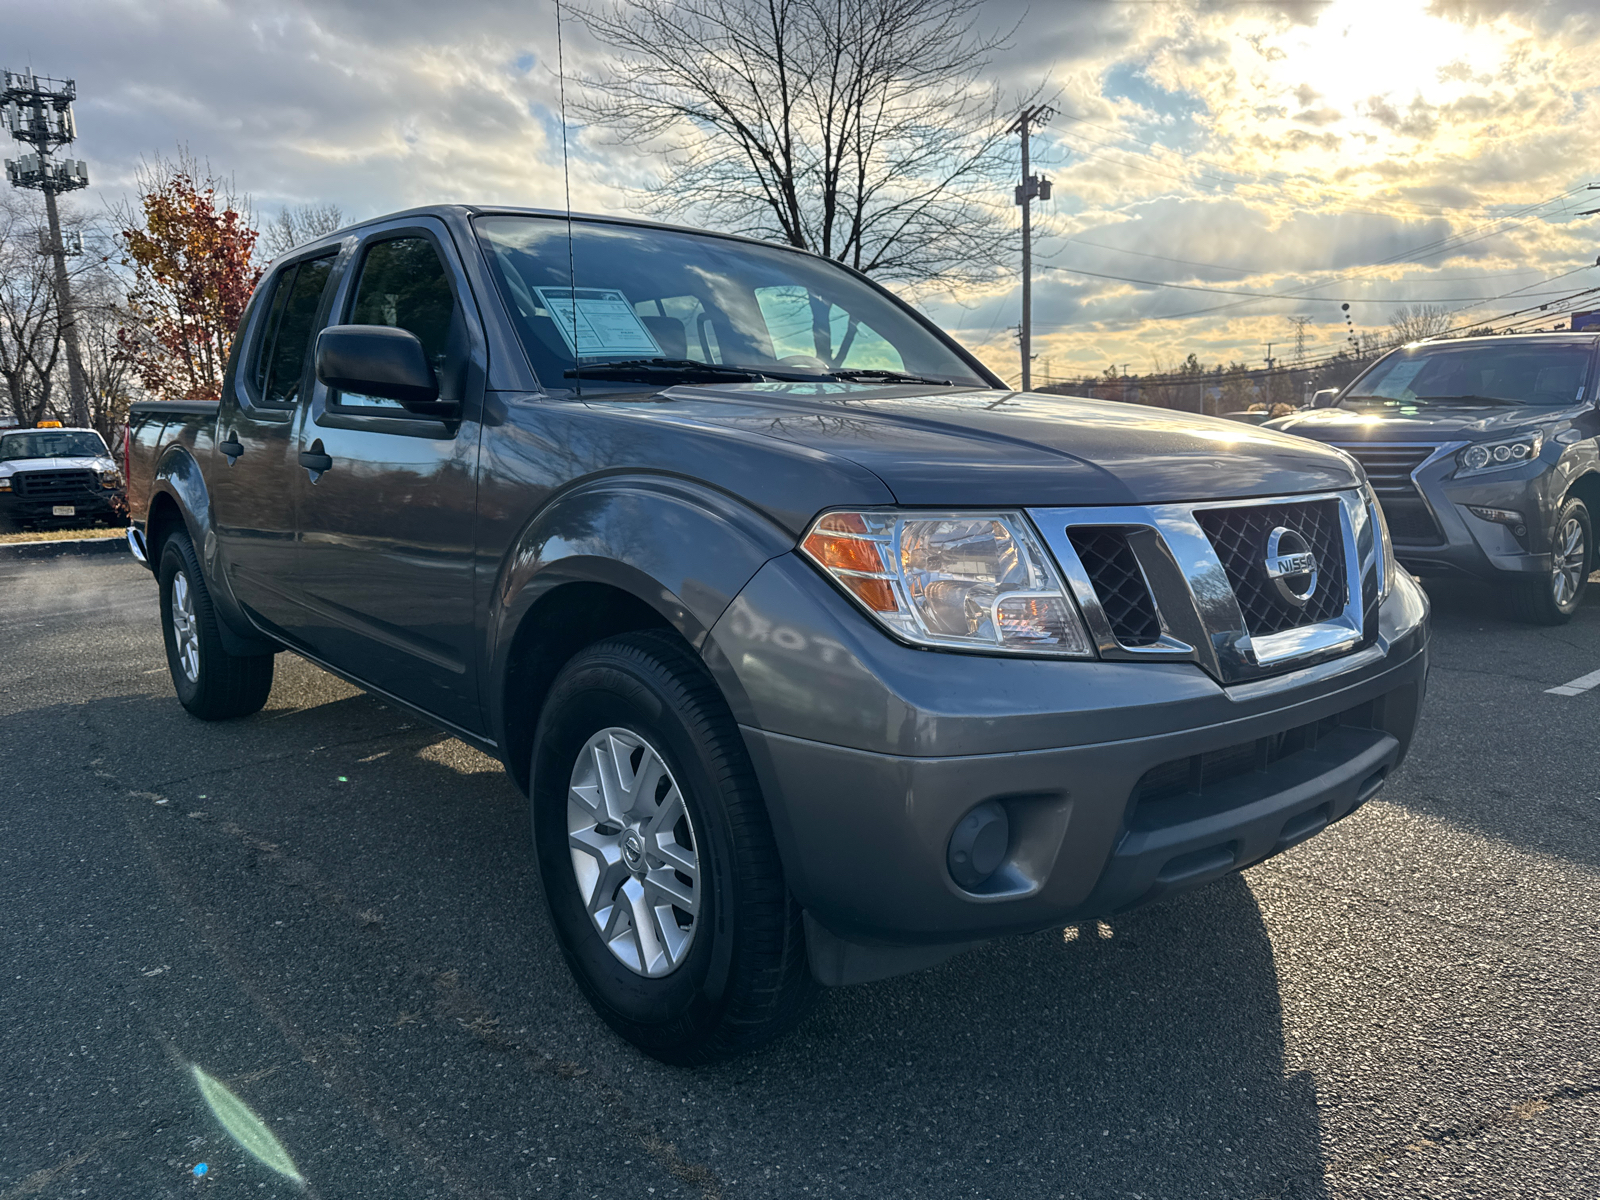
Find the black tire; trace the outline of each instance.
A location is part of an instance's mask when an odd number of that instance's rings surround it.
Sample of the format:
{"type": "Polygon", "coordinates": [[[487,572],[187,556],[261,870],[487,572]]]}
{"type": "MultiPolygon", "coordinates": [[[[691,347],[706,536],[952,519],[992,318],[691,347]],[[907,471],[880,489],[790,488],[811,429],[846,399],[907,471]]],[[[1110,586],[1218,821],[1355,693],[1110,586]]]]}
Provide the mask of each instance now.
{"type": "Polygon", "coordinates": [[[237,656],[225,652],[217,626],[217,619],[191,540],[184,531],[172,533],[163,542],[159,567],[160,612],[169,669],[179,701],[193,716],[208,721],[229,719],[253,714],[263,708],[272,687],[274,655],[237,656]],[[187,592],[191,619],[184,623],[193,636],[185,639],[174,621],[175,595],[180,579],[187,592]],[[185,650],[195,651],[186,663],[185,650]]]}
{"type": "Polygon", "coordinates": [[[1519,580],[1509,589],[1508,600],[1512,616],[1525,622],[1544,625],[1559,625],[1570,621],[1582,603],[1587,591],[1589,576],[1594,567],[1593,525],[1584,501],[1574,498],[1563,504],[1554,524],[1551,540],[1552,565],[1549,572],[1537,579],[1519,580]],[[1570,537],[1575,528],[1580,540],[1574,547],[1570,537]]]}
{"type": "Polygon", "coordinates": [[[556,933],[570,968],[595,1010],[614,1030],[648,1054],[667,1063],[690,1066],[742,1053],[786,1031],[802,1018],[819,990],[809,969],[800,909],[788,892],[767,813],[739,731],[717,686],[698,659],[671,634],[649,631],[614,637],[583,650],[559,673],[543,706],[532,751],[531,812],[544,889],[556,933]],[[585,904],[569,845],[568,798],[579,756],[603,730],[623,729],[656,751],[683,800],[698,871],[698,909],[684,957],[664,974],[652,978],[628,966],[608,946],[585,904]]]}

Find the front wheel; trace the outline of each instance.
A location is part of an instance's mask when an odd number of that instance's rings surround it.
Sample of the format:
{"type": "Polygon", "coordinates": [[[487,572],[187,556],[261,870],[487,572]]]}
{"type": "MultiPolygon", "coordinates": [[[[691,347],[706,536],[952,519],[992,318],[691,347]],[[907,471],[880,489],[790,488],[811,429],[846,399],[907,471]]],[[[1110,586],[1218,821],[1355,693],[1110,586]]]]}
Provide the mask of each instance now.
{"type": "Polygon", "coordinates": [[[1517,582],[1511,593],[1512,612],[1520,619],[1536,624],[1555,625],[1568,622],[1582,603],[1593,566],[1593,535],[1591,517],[1583,501],[1571,498],[1562,507],[1555,523],[1551,544],[1551,569],[1545,577],[1517,582]]]}
{"type": "Polygon", "coordinates": [[[191,714],[203,720],[221,720],[253,714],[264,705],[270,692],[274,667],[274,655],[237,656],[227,653],[223,647],[216,617],[193,546],[186,532],[176,532],[167,537],[162,549],[159,574],[160,610],[169,669],[179,700],[191,714]]]}
{"type": "Polygon", "coordinates": [[[602,641],[577,655],[558,675],[542,710],[533,748],[531,807],[540,868],[553,925],[569,966],[597,1013],[622,1036],[661,1061],[687,1065],[721,1059],[754,1047],[797,1023],[817,991],[809,970],[800,911],[787,889],[764,805],[738,729],[715,683],[692,652],[667,633],[641,632],[602,641]]]}

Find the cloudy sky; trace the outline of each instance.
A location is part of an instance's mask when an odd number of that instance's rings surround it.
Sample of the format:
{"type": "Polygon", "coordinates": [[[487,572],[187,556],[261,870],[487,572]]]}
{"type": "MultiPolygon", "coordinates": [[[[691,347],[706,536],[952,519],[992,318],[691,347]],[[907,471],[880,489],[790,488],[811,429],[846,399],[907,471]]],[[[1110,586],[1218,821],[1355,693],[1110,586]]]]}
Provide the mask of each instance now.
{"type": "MultiPolygon", "coordinates": [[[[1294,317],[1306,317],[1306,357],[1332,354],[1346,339],[1345,301],[1356,329],[1379,331],[1402,302],[1442,304],[1461,325],[1524,309],[1555,326],[1580,288],[1600,288],[1600,216],[1578,215],[1600,204],[1600,124],[1596,119],[1600,6],[1590,0],[1330,0],[1324,3],[994,0],[981,10],[988,28],[1016,28],[1012,50],[991,64],[994,79],[1019,90],[1043,81],[1060,92],[1060,114],[1034,141],[1034,157],[1055,181],[1055,200],[1038,210],[1040,270],[1035,274],[1036,378],[1098,374],[1110,362],[1143,372],[1193,353],[1206,363],[1294,356],[1294,317]]],[[[4,1],[5,67],[77,79],[79,144],[95,185],[79,202],[94,209],[123,195],[144,158],[185,147],[237,182],[263,217],[285,204],[331,200],[353,218],[439,200],[559,206],[562,200],[552,6],[545,0],[392,0],[388,3],[196,0],[4,1]]],[[[991,287],[919,301],[1006,377],[1017,378],[1018,264],[1002,264],[991,287]]],[[[634,212],[657,163],[604,144],[597,130],[575,130],[574,207],[592,212],[634,212]]],[[[569,67],[595,66],[605,52],[568,26],[569,67]]]]}

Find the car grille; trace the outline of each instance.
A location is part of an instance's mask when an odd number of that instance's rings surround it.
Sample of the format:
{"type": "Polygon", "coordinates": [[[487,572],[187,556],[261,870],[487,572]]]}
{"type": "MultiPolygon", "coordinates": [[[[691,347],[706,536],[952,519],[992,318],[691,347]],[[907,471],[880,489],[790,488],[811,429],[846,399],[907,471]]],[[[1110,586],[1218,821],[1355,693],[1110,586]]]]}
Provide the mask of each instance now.
{"type": "Polygon", "coordinates": [[[1437,448],[1430,445],[1394,445],[1379,443],[1356,443],[1337,445],[1361,463],[1383,508],[1392,539],[1397,542],[1417,544],[1437,544],[1444,539],[1428,506],[1412,480],[1412,474],[1437,448]]]}
{"type": "Polygon", "coordinates": [[[1199,510],[1194,515],[1213,546],[1233,588],[1248,631],[1255,638],[1330,620],[1342,613],[1349,599],[1346,581],[1344,540],[1337,499],[1300,503],[1282,503],[1199,510]],[[1281,526],[1301,534],[1316,559],[1319,574],[1314,593],[1304,605],[1296,605],[1283,597],[1266,572],[1267,542],[1272,530],[1281,526]]]}
{"type": "Polygon", "coordinates": [[[96,488],[96,477],[94,472],[86,470],[30,472],[16,474],[12,478],[13,493],[19,497],[36,500],[67,499],[96,488]]]}
{"type": "Polygon", "coordinates": [[[1154,601],[1143,573],[1129,543],[1126,528],[1084,526],[1071,528],[1068,534],[1099,599],[1114,636],[1121,645],[1132,647],[1155,645],[1161,640],[1161,627],[1154,601]]]}
{"type": "MultiPolygon", "coordinates": [[[[1249,501],[1036,508],[1028,511],[1080,606],[1086,627],[1102,658],[1113,661],[1194,661],[1223,684],[1243,682],[1358,649],[1371,637],[1370,617],[1378,602],[1382,567],[1370,530],[1364,494],[1351,487],[1334,492],[1267,497],[1249,501]],[[1314,559],[1317,579],[1302,605],[1295,593],[1305,593],[1306,575],[1286,580],[1293,593],[1268,578],[1267,543],[1280,525],[1298,535],[1314,559]]],[[[1282,549],[1301,549],[1291,537],[1282,549]]]]}

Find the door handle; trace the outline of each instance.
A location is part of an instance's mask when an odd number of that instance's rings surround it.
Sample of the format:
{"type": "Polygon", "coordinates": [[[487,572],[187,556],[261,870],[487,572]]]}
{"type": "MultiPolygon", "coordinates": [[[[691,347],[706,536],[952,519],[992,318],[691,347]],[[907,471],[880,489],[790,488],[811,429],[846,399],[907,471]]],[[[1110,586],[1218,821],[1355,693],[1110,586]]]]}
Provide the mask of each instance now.
{"type": "Polygon", "coordinates": [[[333,464],[332,458],[324,452],[322,443],[319,438],[312,445],[309,450],[301,451],[298,456],[299,464],[309,472],[313,484],[322,473],[330,470],[333,464]]]}
{"type": "Polygon", "coordinates": [[[233,465],[236,459],[244,454],[244,447],[237,439],[236,433],[224,441],[218,443],[217,448],[227,457],[229,466],[233,465]]]}

